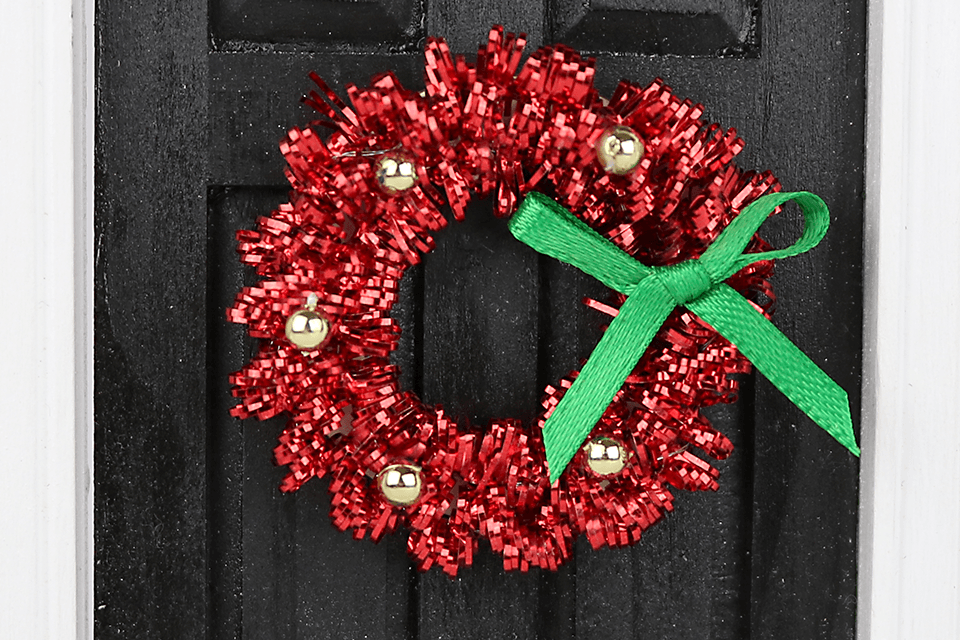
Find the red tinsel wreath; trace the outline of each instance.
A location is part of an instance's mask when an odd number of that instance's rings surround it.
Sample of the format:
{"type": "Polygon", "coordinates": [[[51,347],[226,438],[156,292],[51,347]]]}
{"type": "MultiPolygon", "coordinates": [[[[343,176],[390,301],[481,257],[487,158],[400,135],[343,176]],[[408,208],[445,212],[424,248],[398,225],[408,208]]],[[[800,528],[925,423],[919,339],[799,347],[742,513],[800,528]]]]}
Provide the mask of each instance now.
{"type": "MultiPolygon", "coordinates": [[[[408,549],[422,571],[438,564],[450,576],[472,561],[481,536],[504,558],[504,569],[555,568],[570,557],[574,540],[583,533],[594,548],[628,546],[673,507],[671,489],[716,490],[718,471],[694,453],[694,448],[719,460],[732,453],[732,443],[703,417],[701,408],[735,399],[737,383],[730,375],[749,371],[750,364],[712,328],[680,308],[672,314],[590,436],[612,438],[630,458],[620,471],[606,475],[595,474],[582,450],[557,482],[549,486],[540,427],[577,374],[576,370],[545,390],[539,422],[530,426],[512,418],[496,419],[483,431],[469,428],[399,386],[397,368],[388,361],[401,331],[390,315],[404,271],[434,247],[433,234],[445,228],[444,206],[460,221],[471,197],[494,195],[496,216],[509,216],[529,190],[545,192],[629,254],[648,265],[667,265],[698,256],[745,205],[780,186],[770,173],[743,172],[731,162],[744,145],[735,132],[701,121],[702,107],[676,98],[660,79],[645,88],[623,80],[608,101],[593,88],[594,62],[563,46],[541,48],[520,64],[525,40],[496,27],[473,65],[453,56],[441,38],[426,42],[425,94],[403,88],[392,73],[379,74],[367,88],[348,87],[349,108],[314,74],[319,90],[304,99],[325,118],[304,129],[292,128],[281,144],[292,190],[289,202],[257,222],[256,231],[238,231],[240,260],[257,268],[261,284],[242,290],[227,316],[261,340],[256,357],[230,379],[239,402],[232,415],[265,419],[285,412],[292,416],[275,451],[277,462],[290,468],[281,488],[292,492],[312,478],[330,475],[333,525],[376,540],[404,526],[409,532],[408,549]],[[595,150],[601,135],[618,125],[633,129],[645,145],[641,162],[625,176],[606,171],[595,150]],[[312,304],[329,323],[330,337],[322,346],[304,351],[284,335],[288,317],[312,304]],[[398,463],[418,474],[419,494],[409,506],[387,499],[377,478],[398,463]],[[410,161],[417,171],[413,186],[395,193],[384,189],[376,174],[385,157],[410,161]],[[334,130],[325,140],[319,127],[334,130]]],[[[750,299],[773,301],[770,261],[741,270],[728,283],[750,299]]],[[[590,300],[586,303],[611,316],[616,307],[590,300]]],[[[766,247],[756,238],[752,252],[766,247]]]]}

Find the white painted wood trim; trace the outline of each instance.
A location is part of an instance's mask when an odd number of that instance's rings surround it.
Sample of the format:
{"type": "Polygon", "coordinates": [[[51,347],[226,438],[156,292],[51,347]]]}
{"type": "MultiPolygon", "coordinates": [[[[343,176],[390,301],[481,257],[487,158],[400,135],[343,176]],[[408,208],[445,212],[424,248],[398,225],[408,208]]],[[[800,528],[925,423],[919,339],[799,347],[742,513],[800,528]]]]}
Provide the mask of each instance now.
{"type": "Polygon", "coordinates": [[[0,451],[0,632],[8,638],[50,640],[92,637],[92,270],[90,245],[92,218],[92,68],[93,0],[45,0],[38,2],[0,2],[0,218],[3,247],[2,311],[0,319],[4,365],[0,366],[0,418],[3,441],[0,451]]]}
{"type": "Polygon", "coordinates": [[[76,640],[93,639],[94,587],[94,281],[95,252],[94,247],[94,209],[95,61],[94,0],[72,0],[73,16],[73,106],[75,174],[75,193],[74,280],[76,293],[74,315],[76,331],[75,344],[75,361],[77,400],[75,405],[77,442],[75,449],[75,505],[77,569],[76,574],[76,640]]]}
{"type": "Polygon", "coordinates": [[[960,96],[960,4],[953,0],[876,0],[870,3],[868,61],[867,195],[865,241],[865,346],[861,492],[859,615],[858,637],[864,640],[960,639],[960,354],[960,120],[955,116],[960,96]]]}

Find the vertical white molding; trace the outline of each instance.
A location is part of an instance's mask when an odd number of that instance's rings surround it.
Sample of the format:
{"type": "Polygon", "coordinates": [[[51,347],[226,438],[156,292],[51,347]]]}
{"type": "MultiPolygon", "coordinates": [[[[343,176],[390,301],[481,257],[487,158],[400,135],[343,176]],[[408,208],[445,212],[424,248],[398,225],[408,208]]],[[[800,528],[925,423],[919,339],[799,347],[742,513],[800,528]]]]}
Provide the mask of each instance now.
{"type": "Polygon", "coordinates": [[[870,3],[868,62],[867,197],[865,239],[865,341],[862,486],[860,544],[859,637],[864,640],[960,639],[960,366],[960,120],[954,115],[960,98],[960,4],[952,0],[876,0],[870,3]]]}
{"type": "Polygon", "coordinates": [[[4,637],[59,640],[90,636],[91,464],[91,288],[89,247],[92,141],[91,61],[92,3],[86,0],[44,0],[40,2],[0,2],[0,218],[3,246],[3,279],[0,324],[4,365],[0,367],[0,488],[0,628],[4,637]]]}
{"type": "Polygon", "coordinates": [[[76,294],[74,310],[75,335],[76,443],[75,451],[76,593],[76,640],[93,639],[94,553],[94,482],[93,463],[94,441],[94,366],[93,347],[94,325],[94,195],[95,69],[94,0],[72,0],[73,34],[73,151],[75,160],[74,211],[74,283],[76,294]]]}

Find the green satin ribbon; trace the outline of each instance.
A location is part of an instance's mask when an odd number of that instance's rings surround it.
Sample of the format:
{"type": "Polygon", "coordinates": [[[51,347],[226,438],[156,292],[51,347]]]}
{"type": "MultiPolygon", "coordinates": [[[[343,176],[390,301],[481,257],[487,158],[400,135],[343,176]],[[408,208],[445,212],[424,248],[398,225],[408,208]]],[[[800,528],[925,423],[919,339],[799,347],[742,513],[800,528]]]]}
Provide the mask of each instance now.
{"type": "Polygon", "coordinates": [[[635,260],[546,195],[530,192],[508,224],[513,235],[537,251],[573,265],[628,297],[574,382],[544,425],[543,436],[551,483],[557,479],[588,436],[673,309],[680,304],[699,316],[739,349],[746,358],[808,416],[854,454],[859,456],[846,393],[743,297],[723,281],[752,262],[795,256],[817,246],[829,227],[829,213],[823,200],[809,192],[777,193],[762,196],[745,208],[723,231],[699,258],[664,267],[648,267],[635,260]],[[793,199],[803,212],[804,228],[801,238],[789,248],[758,253],[742,254],[753,235],[776,207],[793,199]]]}

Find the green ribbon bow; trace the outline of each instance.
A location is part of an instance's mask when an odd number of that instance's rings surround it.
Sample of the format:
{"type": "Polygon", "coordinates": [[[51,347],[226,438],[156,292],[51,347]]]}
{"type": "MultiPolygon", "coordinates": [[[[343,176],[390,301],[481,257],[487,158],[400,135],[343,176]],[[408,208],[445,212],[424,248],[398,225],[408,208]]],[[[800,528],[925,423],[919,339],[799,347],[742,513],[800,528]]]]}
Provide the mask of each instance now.
{"type": "Polygon", "coordinates": [[[596,424],[672,310],[680,304],[699,316],[739,349],[789,399],[855,455],[859,456],[846,393],[743,297],[723,281],[752,262],[795,256],[817,246],[829,227],[829,213],[823,200],[809,192],[777,193],[762,196],[745,208],[698,258],[665,267],[648,267],[635,260],[546,195],[530,192],[508,225],[514,236],[540,253],[568,262],[628,297],[574,382],[545,423],[543,433],[551,484],[558,478],[596,424]],[[792,199],[799,205],[804,217],[804,230],[798,242],[785,249],[747,254],[741,252],[774,208],[792,199]]]}

